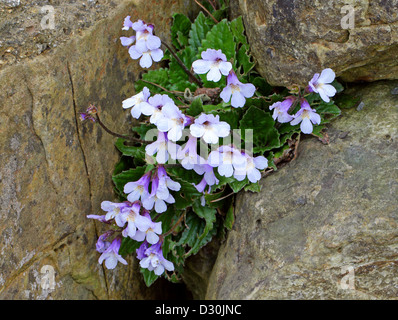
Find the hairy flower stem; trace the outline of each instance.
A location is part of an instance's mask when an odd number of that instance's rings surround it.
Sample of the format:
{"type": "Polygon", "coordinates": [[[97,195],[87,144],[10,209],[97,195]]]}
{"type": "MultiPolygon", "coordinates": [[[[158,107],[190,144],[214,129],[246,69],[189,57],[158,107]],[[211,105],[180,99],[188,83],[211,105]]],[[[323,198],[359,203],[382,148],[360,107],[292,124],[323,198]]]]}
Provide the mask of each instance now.
{"type": "Polygon", "coordinates": [[[98,114],[96,114],[96,122],[108,133],[116,137],[122,138],[129,141],[145,144],[147,144],[150,142],[143,140],[137,138],[116,133],[112,131],[108,128],[105,125],[100,119],[98,114]]]}
{"type": "Polygon", "coordinates": [[[165,233],[160,236],[160,240],[158,241],[163,241],[164,238],[171,234],[174,230],[182,221],[185,216],[186,212],[186,210],[184,210],[184,212],[180,217],[178,220],[169,231],[165,233]]]}
{"type": "Polygon", "coordinates": [[[181,67],[183,68],[184,72],[186,72],[189,77],[191,81],[195,82],[198,86],[203,87],[203,85],[202,81],[195,76],[185,65],[182,61],[177,55],[171,47],[165,41],[161,40],[161,42],[170,52],[176,60],[181,67]]]}
{"type": "MultiPolygon", "coordinates": [[[[211,13],[200,3],[196,0],[194,0],[196,3],[198,5],[211,17],[216,24],[218,24],[219,23],[211,13]]],[[[209,2],[212,6],[214,10],[215,9],[214,5],[209,1],[209,2]]]]}

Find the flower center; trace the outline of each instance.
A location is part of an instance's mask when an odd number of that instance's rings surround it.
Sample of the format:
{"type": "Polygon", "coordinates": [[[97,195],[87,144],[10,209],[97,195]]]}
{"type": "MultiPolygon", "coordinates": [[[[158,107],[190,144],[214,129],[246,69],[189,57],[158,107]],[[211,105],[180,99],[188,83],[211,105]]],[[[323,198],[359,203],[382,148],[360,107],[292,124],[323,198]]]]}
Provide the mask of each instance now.
{"type": "Polygon", "coordinates": [[[240,87],[238,85],[232,84],[230,85],[232,93],[236,92],[240,92],[240,87]]]}
{"type": "Polygon", "coordinates": [[[304,119],[305,118],[309,118],[310,116],[309,111],[308,110],[304,110],[302,114],[302,118],[304,119]]]}

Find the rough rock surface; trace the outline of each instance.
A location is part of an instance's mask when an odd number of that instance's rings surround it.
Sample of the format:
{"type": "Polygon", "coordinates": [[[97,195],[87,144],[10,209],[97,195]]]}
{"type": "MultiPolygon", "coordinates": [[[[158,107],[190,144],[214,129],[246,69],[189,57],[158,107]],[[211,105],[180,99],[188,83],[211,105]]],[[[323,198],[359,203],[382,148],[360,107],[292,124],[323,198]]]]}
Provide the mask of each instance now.
{"type": "Polygon", "coordinates": [[[101,201],[114,199],[111,173],[119,156],[113,145],[115,139],[91,124],[81,124],[77,114],[84,111],[91,102],[100,107],[103,121],[117,132],[128,128],[129,113],[120,108],[122,100],[134,94],[133,83],[142,71],[137,62],[130,59],[127,50],[120,45],[119,37],[125,33],[121,29],[123,19],[128,15],[156,23],[157,33],[164,36],[168,35],[172,14],[176,12],[189,12],[193,7],[186,0],[174,1],[149,1],[122,1],[107,13],[108,17],[97,21],[80,35],[76,34],[63,44],[54,49],[47,50],[33,59],[26,59],[13,65],[5,66],[0,72],[0,263],[0,299],[138,299],[165,298],[162,280],[150,290],[146,288],[136,267],[137,262],[129,258],[129,267],[119,265],[114,271],[107,270],[97,263],[99,255],[95,250],[95,243],[101,231],[101,224],[85,218],[89,214],[99,214],[101,201]],[[46,290],[41,286],[44,275],[43,266],[49,266],[55,270],[55,288],[46,290]]]}
{"type": "Polygon", "coordinates": [[[236,222],[226,241],[221,247],[210,278],[206,298],[211,299],[396,299],[398,295],[398,171],[397,167],[398,153],[398,100],[393,94],[398,82],[378,82],[359,88],[356,92],[362,99],[364,106],[362,110],[351,109],[344,111],[341,117],[333,122],[329,129],[330,145],[324,145],[312,137],[301,142],[297,159],[261,181],[262,189],[261,193],[242,193],[237,196],[236,222]]]}
{"type": "Polygon", "coordinates": [[[398,0],[375,0],[371,1],[363,0],[346,1],[340,0],[323,1],[301,0],[231,0],[234,14],[241,13],[235,8],[239,7],[244,19],[246,30],[253,54],[258,62],[257,69],[273,85],[289,86],[293,84],[307,85],[313,74],[327,67],[331,68],[344,80],[349,82],[358,80],[371,81],[386,79],[398,79],[398,61],[397,57],[398,45],[398,0]],[[341,20],[343,19],[343,27],[347,26],[345,18],[349,12],[342,8],[348,4],[352,6],[355,15],[354,28],[343,29],[341,20]]]}

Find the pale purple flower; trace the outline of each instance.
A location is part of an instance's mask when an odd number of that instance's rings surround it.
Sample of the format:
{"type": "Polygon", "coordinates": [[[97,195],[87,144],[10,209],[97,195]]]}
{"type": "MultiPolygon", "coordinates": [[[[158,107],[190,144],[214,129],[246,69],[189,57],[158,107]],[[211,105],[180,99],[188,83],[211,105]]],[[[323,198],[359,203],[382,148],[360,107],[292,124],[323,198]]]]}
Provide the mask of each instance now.
{"type": "Polygon", "coordinates": [[[149,196],[149,192],[148,189],[151,175],[150,171],[145,174],[138,180],[133,182],[128,182],[124,187],[124,193],[128,195],[127,198],[130,202],[134,202],[140,199],[144,199],[145,197],[149,196]]]}
{"type": "Polygon", "coordinates": [[[198,163],[197,144],[197,138],[189,134],[189,138],[187,142],[184,147],[179,150],[177,154],[177,159],[179,159],[181,164],[184,169],[188,170],[192,170],[194,167],[194,165],[198,163]]]}
{"type": "Polygon", "coordinates": [[[113,229],[108,231],[104,233],[105,234],[100,235],[96,243],[96,249],[99,253],[103,253],[108,248],[111,243],[107,241],[105,241],[108,237],[114,233],[113,229]]]}
{"type": "Polygon", "coordinates": [[[235,169],[233,177],[239,181],[242,181],[247,177],[250,182],[255,183],[261,179],[261,174],[259,170],[262,170],[268,167],[268,160],[263,156],[258,156],[254,158],[242,151],[242,155],[246,158],[246,166],[244,167],[239,167],[235,169]]]}
{"type": "Polygon", "coordinates": [[[191,135],[198,138],[203,137],[204,142],[213,144],[217,143],[221,137],[223,138],[228,136],[230,132],[230,125],[226,122],[219,120],[219,115],[208,114],[202,113],[194,122],[190,127],[190,131],[191,135]]]}
{"type": "Polygon", "coordinates": [[[120,203],[115,203],[108,201],[103,201],[101,204],[101,209],[107,212],[104,218],[108,221],[112,219],[115,219],[116,224],[120,223],[120,213],[126,208],[130,207],[130,204],[126,202],[120,203]]]}
{"type": "Polygon", "coordinates": [[[106,223],[109,221],[106,219],[106,215],[87,215],[86,217],[90,219],[94,219],[104,223],[106,223]]]}
{"type": "Polygon", "coordinates": [[[147,116],[150,116],[150,123],[157,125],[157,122],[162,118],[163,118],[162,108],[166,105],[171,104],[171,105],[175,105],[174,101],[167,95],[165,94],[156,94],[148,99],[148,104],[142,107],[141,110],[142,113],[147,116]]]}
{"type": "Polygon", "coordinates": [[[158,129],[163,132],[168,132],[168,139],[174,141],[178,141],[182,136],[182,132],[184,128],[190,121],[188,117],[184,115],[178,107],[174,104],[167,104],[162,107],[162,113],[163,117],[158,120],[156,124],[158,129]]]}
{"type": "Polygon", "coordinates": [[[249,98],[253,96],[256,89],[254,85],[249,83],[241,83],[238,79],[235,73],[231,70],[227,77],[227,85],[222,91],[220,95],[224,102],[228,103],[231,99],[231,105],[236,108],[243,107],[246,101],[246,98],[249,98]]]}
{"type": "Polygon", "coordinates": [[[202,59],[197,60],[193,62],[192,67],[194,72],[198,74],[203,74],[207,73],[207,80],[217,82],[221,79],[221,74],[227,76],[232,68],[232,63],[228,62],[226,57],[221,50],[209,49],[202,52],[201,55],[202,59]]]}
{"type": "Polygon", "coordinates": [[[201,157],[199,163],[195,165],[193,169],[199,175],[204,175],[204,179],[207,185],[211,186],[219,183],[219,181],[215,175],[214,172],[214,168],[210,165],[202,158],[201,157]]]}
{"type": "Polygon", "coordinates": [[[181,187],[180,183],[174,181],[168,176],[166,171],[164,167],[160,165],[157,170],[157,175],[159,179],[159,181],[158,188],[156,192],[156,196],[160,199],[165,200],[169,198],[169,190],[176,191],[180,191],[181,187]]]}
{"type": "Polygon", "coordinates": [[[301,109],[294,115],[294,119],[289,123],[292,125],[296,125],[301,122],[300,128],[303,133],[308,134],[312,133],[313,129],[313,124],[315,124],[319,125],[321,121],[321,117],[317,114],[315,110],[311,108],[307,100],[303,99],[301,102],[301,109]]]}
{"type": "Polygon", "coordinates": [[[326,102],[329,102],[331,97],[335,95],[337,91],[334,86],[329,84],[333,82],[335,78],[335,74],[333,70],[329,68],[322,70],[321,74],[317,73],[313,76],[312,80],[309,82],[309,86],[308,88],[310,92],[314,92],[319,94],[322,99],[326,102]]]}
{"type": "Polygon", "coordinates": [[[140,266],[149,270],[150,271],[154,271],[155,274],[159,276],[163,274],[165,269],[169,271],[173,271],[174,267],[173,263],[165,259],[161,247],[161,243],[159,242],[156,244],[151,246],[150,248],[146,249],[144,253],[145,257],[142,258],[140,262],[140,266]]]}
{"type": "Polygon", "coordinates": [[[181,147],[178,145],[168,140],[166,133],[159,131],[158,136],[156,141],[152,143],[147,145],[145,149],[146,153],[150,156],[156,155],[156,161],[160,164],[164,164],[169,160],[169,154],[171,158],[175,160],[177,159],[177,155],[181,147]]]}
{"type": "Polygon", "coordinates": [[[269,110],[274,110],[273,115],[273,119],[276,120],[281,123],[285,123],[289,122],[294,118],[288,112],[288,111],[294,101],[293,98],[288,97],[284,101],[280,102],[280,101],[276,102],[269,106],[269,110]]]}
{"type": "Polygon", "coordinates": [[[122,36],[121,38],[120,36],[120,39],[122,46],[129,47],[135,42],[136,38],[135,36],[126,37],[122,36]]]}
{"type": "Polygon", "coordinates": [[[162,232],[162,229],[161,222],[153,222],[148,212],[145,212],[144,216],[150,221],[149,228],[145,231],[138,230],[133,238],[133,239],[140,242],[144,240],[149,243],[152,244],[156,244],[159,240],[159,236],[162,232]]]}
{"type": "Polygon", "coordinates": [[[157,49],[160,48],[161,44],[161,40],[157,36],[153,35],[154,26],[150,24],[146,24],[141,20],[137,20],[139,21],[132,23],[132,27],[136,32],[136,49],[140,52],[144,52],[148,50],[152,51],[157,49]]]}
{"type": "Polygon", "coordinates": [[[148,248],[148,242],[145,240],[140,246],[137,250],[136,248],[136,253],[137,255],[136,254],[137,259],[141,260],[146,257],[145,252],[148,248]]]}
{"type": "Polygon", "coordinates": [[[130,47],[129,50],[130,57],[135,60],[140,59],[139,65],[143,68],[150,68],[152,65],[152,61],[157,62],[159,62],[163,57],[163,52],[160,48],[149,50],[151,49],[147,49],[144,51],[140,51],[137,46],[138,42],[137,43],[137,44],[130,47]]]}
{"type": "Polygon", "coordinates": [[[246,158],[242,155],[240,151],[233,147],[229,146],[220,146],[217,150],[213,151],[209,154],[208,160],[208,164],[213,167],[218,167],[218,173],[222,176],[231,177],[236,169],[242,168],[246,166],[246,158]]]}
{"type": "Polygon", "coordinates": [[[203,177],[201,181],[197,184],[193,184],[197,190],[198,192],[203,193],[204,193],[204,191],[207,185],[207,183],[204,177],[203,177]]]}
{"type": "Polygon", "coordinates": [[[107,269],[114,269],[119,261],[121,264],[127,265],[127,261],[118,253],[120,248],[121,243],[121,239],[118,237],[113,240],[113,241],[109,246],[101,255],[98,260],[99,264],[102,264],[105,259],[105,265],[107,269]]]}
{"type": "Polygon", "coordinates": [[[130,108],[132,107],[131,111],[131,115],[136,119],[137,119],[141,116],[142,110],[142,109],[147,107],[148,103],[148,99],[150,96],[150,92],[148,88],[144,87],[142,91],[135,95],[127,99],[122,102],[122,107],[125,109],[130,108]]]}
{"type": "Polygon", "coordinates": [[[124,210],[121,214],[121,219],[120,217],[121,224],[118,224],[119,227],[124,227],[125,223],[127,223],[127,227],[121,232],[124,237],[129,237],[133,239],[137,231],[137,229],[144,232],[149,228],[151,220],[139,214],[141,206],[140,202],[135,202],[129,210],[124,210]]]}
{"type": "Polygon", "coordinates": [[[174,197],[168,192],[168,187],[164,185],[166,182],[164,179],[160,180],[156,173],[152,179],[152,184],[151,193],[149,197],[145,198],[142,202],[143,207],[147,210],[151,210],[154,208],[157,213],[164,213],[167,209],[167,203],[174,203],[175,201],[174,197]],[[161,199],[164,198],[166,193],[168,193],[168,197],[165,199],[161,199]]]}
{"type": "Polygon", "coordinates": [[[96,122],[96,119],[92,116],[86,113],[80,113],[80,119],[82,122],[88,120],[93,121],[91,122],[96,122]]]}
{"type": "Polygon", "coordinates": [[[122,30],[126,30],[126,31],[133,27],[133,24],[130,19],[132,18],[129,16],[127,16],[124,20],[123,26],[122,30]]]}
{"type": "Polygon", "coordinates": [[[130,46],[129,53],[132,59],[140,59],[140,66],[144,68],[149,68],[152,64],[152,60],[156,62],[160,61],[163,57],[163,52],[160,48],[161,44],[161,40],[157,36],[153,35],[154,26],[145,24],[142,20],[138,20],[137,22],[131,23],[130,19],[128,16],[125,20],[123,30],[127,30],[131,27],[132,29],[136,31],[135,39],[125,37],[121,38],[122,45],[126,46],[130,46]],[[134,41],[135,40],[135,45],[132,45],[134,41]]]}

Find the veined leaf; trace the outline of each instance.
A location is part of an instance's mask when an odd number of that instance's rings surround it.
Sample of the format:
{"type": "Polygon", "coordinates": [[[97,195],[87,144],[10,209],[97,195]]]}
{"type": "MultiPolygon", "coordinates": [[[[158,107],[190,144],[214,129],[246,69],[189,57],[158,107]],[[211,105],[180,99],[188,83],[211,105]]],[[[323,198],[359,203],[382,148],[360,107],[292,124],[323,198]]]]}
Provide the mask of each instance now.
{"type": "Polygon", "coordinates": [[[200,12],[191,27],[191,29],[189,32],[189,39],[188,41],[193,50],[198,52],[200,54],[199,50],[198,50],[202,43],[202,41],[206,36],[207,32],[211,31],[210,30],[210,26],[206,23],[207,20],[203,12],[200,12]]]}
{"type": "Polygon", "coordinates": [[[280,147],[279,132],[275,127],[275,123],[272,117],[269,113],[257,108],[258,107],[251,106],[244,115],[240,123],[240,129],[246,129],[253,130],[252,136],[254,147],[254,152],[257,153],[258,152],[263,153],[266,151],[276,148],[280,147]]]}
{"type": "Polygon", "coordinates": [[[171,33],[172,43],[176,49],[181,49],[187,45],[188,45],[188,40],[189,32],[191,28],[191,22],[188,17],[182,14],[178,13],[177,13],[173,15],[173,24],[171,28],[171,33]]]}
{"type": "Polygon", "coordinates": [[[144,280],[145,283],[147,287],[150,287],[159,277],[153,271],[149,271],[148,269],[141,268],[140,271],[142,273],[144,280]]]}

